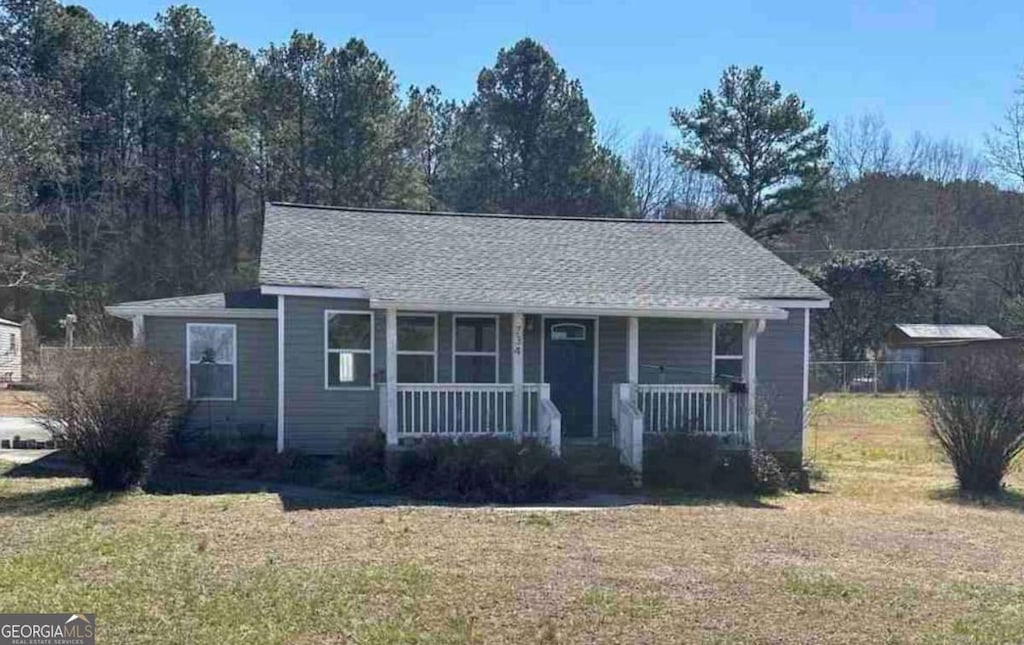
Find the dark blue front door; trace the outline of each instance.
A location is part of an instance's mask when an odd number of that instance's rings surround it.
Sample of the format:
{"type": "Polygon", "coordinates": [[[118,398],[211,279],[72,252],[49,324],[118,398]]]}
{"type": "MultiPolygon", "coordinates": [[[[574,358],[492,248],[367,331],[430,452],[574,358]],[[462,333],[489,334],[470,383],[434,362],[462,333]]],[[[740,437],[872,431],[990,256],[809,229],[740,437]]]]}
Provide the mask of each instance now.
{"type": "Polygon", "coordinates": [[[594,320],[546,318],[543,331],[545,346],[544,372],[546,382],[550,384],[551,398],[561,413],[563,437],[591,437],[593,430],[595,326],[594,320]]]}

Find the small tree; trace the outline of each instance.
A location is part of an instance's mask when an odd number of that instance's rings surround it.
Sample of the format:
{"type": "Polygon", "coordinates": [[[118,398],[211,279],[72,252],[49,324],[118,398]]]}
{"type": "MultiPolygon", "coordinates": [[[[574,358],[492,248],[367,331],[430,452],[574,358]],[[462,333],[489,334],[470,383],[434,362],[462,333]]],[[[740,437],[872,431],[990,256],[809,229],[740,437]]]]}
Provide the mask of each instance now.
{"type": "Polygon", "coordinates": [[[161,454],[172,426],[185,409],[181,375],[164,356],[141,348],[116,347],[76,351],[61,362],[46,381],[47,400],[37,410],[46,428],[60,445],[81,463],[95,488],[101,490],[127,490],[143,483],[152,465],[161,454]]]}
{"type": "Polygon", "coordinates": [[[902,319],[914,319],[924,307],[924,298],[933,280],[932,272],[915,260],[903,261],[875,254],[845,254],[841,253],[819,264],[799,268],[804,274],[833,298],[832,307],[813,317],[817,353],[827,357],[852,361],[863,360],[867,350],[877,350],[882,346],[886,329],[902,319]]]}
{"type": "Polygon", "coordinates": [[[922,395],[921,404],[931,432],[939,442],[954,467],[961,491],[971,493],[999,493],[1003,480],[1011,464],[1024,448],[1024,372],[1020,352],[994,352],[970,354],[949,363],[933,388],[922,395]]]}

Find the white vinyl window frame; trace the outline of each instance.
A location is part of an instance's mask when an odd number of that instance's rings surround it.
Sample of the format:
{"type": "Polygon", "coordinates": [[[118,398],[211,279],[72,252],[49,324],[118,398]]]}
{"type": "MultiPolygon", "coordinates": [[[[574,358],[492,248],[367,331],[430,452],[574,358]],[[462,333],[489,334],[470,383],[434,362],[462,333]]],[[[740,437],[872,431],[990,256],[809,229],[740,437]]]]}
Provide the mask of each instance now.
{"type": "Polygon", "coordinates": [[[553,340],[579,342],[585,342],[587,339],[587,327],[581,323],[569,322],[553,324],[550,329],[550,336],[549,340],[553,340]]]}
{"type": "Polygon", "coordinates": [[[499,383],[500,367],[500,319],[499,315],[477,314],[457,314],[452,316],[452,351],[451,378],[453,383],[457,383],[456,378],[457,371],[456,366],[458,357],[463,356],[494,357],[494,378],[493,383],[499,383]],[[493,351],[458,351],[457,346],[457,335],[458,323],[459,319],[485,319],[494,321],[494,329],[495,339],[493,351]]]}
{"type": "Polygon", "coordinates": [[[719,325],[739,325],[741,330],[741,339],[742,337],[743,323],[736,321],[723,321],[722,323],[712,323],[711,344],[711,382],[714,383],[717,378],[717,364],[718,360],[740,360],[742,365],[743,356],[742,353],[738,355],[726,354],[717,354],[717,330],[719,325]]]}
{"type": "Polygon", "coordinates": [[[374,390],[376,386],[375,379],[375,338],[376,334],[375,317],[373,310],[335,310],[329,309],[324,311],[323,322],[324,389],[330,391],[365,391],[374,390]],[[329,344],[329,322],[332,315],[359,315],[368,317],[370,322],[370,349],[331,348],[329,344]],[[338,354],[346,353],[359,354],[368,354],[370,358],[370,380],[368,385],[330,385],[329,358],[331,353],[338,354]]]}
{"type": "Polygon", "coordinates": [[[230,402],[237,401],[238,350],[237,339],[237,325],[228,323],[202,323],[186,323],[185,346],[186,378],[186,388],[187,400],[194,401],[226,401],[230,402]],[[232,397],[194,397],[191,390],[191,369],[193,364],[199,364],[199,361],[192,361],[190,355],[192,330],[199,327],[205,327],[226,328],[231,330],[232,338],[232,397]]]}
{"type": "MultiPolygon", "coordinates": [[[[397,313],[398,322],[403,318],[431,318],[433,321],[433,350],[406,350],[396,349],[397,356],[433,356],[433,383],[438,383],[438,350],[439,342],[438,315],[435,313],[397,313]]],[[[400,347],[400,340],[396,345],[400,347]]]]}

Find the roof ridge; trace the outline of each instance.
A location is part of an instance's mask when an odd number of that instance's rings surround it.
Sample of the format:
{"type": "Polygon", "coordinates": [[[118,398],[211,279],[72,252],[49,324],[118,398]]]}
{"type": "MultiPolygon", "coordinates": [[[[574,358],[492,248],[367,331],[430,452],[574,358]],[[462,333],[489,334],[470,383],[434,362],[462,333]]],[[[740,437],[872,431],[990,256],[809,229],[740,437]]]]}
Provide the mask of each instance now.
{"type": "Polygon", "coordinates": [[[714,219],[653,219],[622,217],[613,217],[527,214],[415,210],[409,209],[339,206],[277,201],[270,201],[268,205],[287,208],[300,208],[344,212],[384,214],[421,215],[431,216],[508,219],[575,221],[652,224],[727,224],[726,220],[718,218],[714,219]]]}

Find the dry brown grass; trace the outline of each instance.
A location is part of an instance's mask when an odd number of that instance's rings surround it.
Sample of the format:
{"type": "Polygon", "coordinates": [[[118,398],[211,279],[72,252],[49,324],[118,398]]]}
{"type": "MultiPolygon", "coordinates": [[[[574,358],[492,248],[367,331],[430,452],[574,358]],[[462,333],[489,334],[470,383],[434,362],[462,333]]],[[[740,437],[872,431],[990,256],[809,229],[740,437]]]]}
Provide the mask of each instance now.
{"type": "Polygon", "coordinates": [[[45,396],[40,391],[23,390],[0,388],[0,416],[32,416],[35,414],[33,406],[45,400],[45,396]]]}
{"type": "Polygon", "coordinates": [[[739,642],[1022,642],[1024,636],[1024,513],[1012,497],[997,504],[959,503],[948,498],[953,476],[929,444],[913,400],[840,397],[823,402],[807,450],[830,475],[819,493],[763,500],[763,505],[682,500],[677,504],[581,511],[508,510],[398,507],[285,510],[275,494],[99,497],[76,488],[73,480],[0,479],[0,552],[0,606],[6,611],[95,611],[103,642],[739,642]]]}

